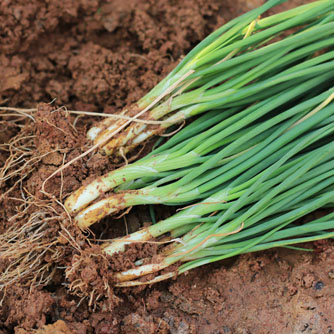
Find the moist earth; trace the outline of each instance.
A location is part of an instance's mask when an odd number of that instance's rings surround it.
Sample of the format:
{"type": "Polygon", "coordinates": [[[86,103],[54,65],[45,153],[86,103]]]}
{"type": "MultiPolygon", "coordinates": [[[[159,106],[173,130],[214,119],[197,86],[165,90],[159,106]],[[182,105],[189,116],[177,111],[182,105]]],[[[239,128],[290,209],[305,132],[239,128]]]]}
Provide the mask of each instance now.
{"type": "MultiPolygon", "coordinates": [[[[113,0],[109,1],[89,0],[42,1],[4,0],[0,4],[0,105],[21,108],[35,108],[34,121],[22,115],[0,117],[0,169],[4,167],[13,147],[15,152],[24,151],[35,162],[25,165],[23,160],[13,179],[3,181],[0,174],[0,232],[4,235],[13,228],[24,229],[27,219],[42,211],[43,217],[40,223],[44,245],[57,245],[44,253],[35,253],[48,274],[40,278],[36,272],[24,273],[17,271],[14,278],[21,278],[1,291],[0,299],[0,334],[17,333],[59,334],[156,333],[184,334],[188,333],[245,334],[334,333],[334,244],[331,240],[302,245],[315,251],[309,252],[287,249],[278,249],[246,255],[193,270],[174,279],[141,289],[114,289],[104,294],[103,284],[114,269],[94,243],[94,239],[117,237],[136,230],[151,220],[146,206],[134,209],[123,219],[107,218],[93,228],[90,235],[85,235],[70,223],[58,200],[64,198],[83,183],[117,166],[102,155],[88,156],[73,164],[44,185],[44,193],[40,191],[46,177],[86,149],[85,131],[99,118],[84,116],[77,117],[67,113],[65,109],[113,113],[135,102],[162,79],[192,47],[221,24],[261,4],[262,0],[183,0],[113,0]],[[79,277],[81,283],[75,288],[75,280],[79,277]],[[34,285],[30,284],[32,277],[38,278],[34,285]],[[22,192],[26,201],[22,205],[22,192]]],[[[27,254],[41,244],[23,244],[30,237],[28,233],[17,237],[23,246],[17,249],[27,254]]],[[[174,209],[160,206],[155,209],[158,219],[168,216],[174,209]]],[[[285,3],[274,10],[285,9],[308,1],[298,0],[285,3]]],[[[131,252],[128,258],[115,259],[113,266],[131,261],[131,252]]],[[[0,268],[3,273],[11,264],[0,259],[0,268]]],[[[154,249],[137,248],[134,252],[153,253],[154,249]]],[[[9,242],[2,238],[0,242],[9,242]]]]}

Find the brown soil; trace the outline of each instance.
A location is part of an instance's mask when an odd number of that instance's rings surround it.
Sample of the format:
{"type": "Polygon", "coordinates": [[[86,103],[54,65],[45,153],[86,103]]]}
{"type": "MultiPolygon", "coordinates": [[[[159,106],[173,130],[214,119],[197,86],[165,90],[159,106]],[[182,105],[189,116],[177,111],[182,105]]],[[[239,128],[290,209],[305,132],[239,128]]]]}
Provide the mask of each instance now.
{"type": "MultiPolygon", "coordinates": [[[[334,242],[325,241],[305,246],[316,249],[314,253],[279,249],[247,255],[194,270],[175,279],[142,289],[112,289],[111,273],[117,266],[118,261],[127,262],[129,267],[138,254],[154,254],[154,247],[138,247],[128,254],[128,258],[114,259],[113,264],[103,255],[93,239],[110,238],[134,231],[151,219],[145,206],[131,211],[126,220],[108,218],[93,228],[89,238],[73,225],[61,206],[62,199],[94,175],[100,175],[114,167],[108,159],[98,154],[80,160],[46,183],[45,192],[41,192],[43,181],[58,168],[85,150],[85,131],[96,119],[89,117],[75,118],[56,106],[66,105],[67,109],[113,112],[133,103],[158,82],[194,45],[222,23],[260,4],[262,0],[183,0],[112,0],[108,1],[92,0],[41,1],[3,0],[0,5],[0,104],[18,107],[37,108],[34,122],[23,116],[1,117],[0,122],[0,169],[11,154],[25,154],[25,158],[9,168],[7,173],[14,173],[12,178],[0,183],[0,250],[7,249],[0,259],[0,272],[12,275],[13,283],[2,290],[0,297],[0,333],[78,334],[135,333],[238,333],[242,334],[281,333],[334,333],[334,261],[334,242]],[[13,262],[17,259],[24,263],[26,271],[20,270],[13,262]],[[37,230],[43,235],[42,241],[33,238],[37,230]],[[12,248],[8,246],[12,236],[16,238],[12,248]]],[[[158,219],[169,214],[165,208],[159,207],[156,211],[158,219]]],[[[308,1],[298,0],[285,3],[283,8],[308,1]]]]}

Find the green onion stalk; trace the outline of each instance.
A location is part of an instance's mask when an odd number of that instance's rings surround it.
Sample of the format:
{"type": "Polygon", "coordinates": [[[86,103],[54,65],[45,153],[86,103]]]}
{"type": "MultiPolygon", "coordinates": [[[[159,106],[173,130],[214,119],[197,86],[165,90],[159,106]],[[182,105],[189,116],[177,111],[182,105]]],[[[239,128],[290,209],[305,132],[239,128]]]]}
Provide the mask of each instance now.
{"type": "Polygon", "coordinates": [[[145,96],[132,106],[124,110],[120,114],[129,120],[120,119],[115,122],[109,117],[89,130],[88,137],[107,154],[120,153],[125,154],[154,135],[160,134],[170,127],[196,115],[215,109],[228,109],[232,105],[242,107],[266,94],[265,90],[272,90],[271,86],[268,81],[266,86],[260,86],[266,79],[270,80],[274,73],[279,73],[295,62],[312,54],[317,48],[321,49],[331,45],[334,31],[334,17],[332,0],[322,0],[314,2],[274,15],[260,19],[261,15],[274,6],[285,0],[269,0],[262,6],[236,18],[218,29],[200,43],[178,64],[174,70],[145,96]],[[278,42],[273,42],[277,37],[292,28],[301,27],[301,30],[278,42]],[[294,56],[288,56],[295,50],[294,56]]]}

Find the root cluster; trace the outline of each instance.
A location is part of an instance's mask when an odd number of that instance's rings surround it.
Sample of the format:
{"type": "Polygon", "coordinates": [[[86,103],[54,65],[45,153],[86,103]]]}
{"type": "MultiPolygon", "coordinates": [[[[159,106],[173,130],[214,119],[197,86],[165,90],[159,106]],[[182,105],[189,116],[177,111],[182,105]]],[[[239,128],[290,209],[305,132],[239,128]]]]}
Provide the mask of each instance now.
{"type": "Polygon", "coordinates": [[[49,155],[59,151],[58,147],[47,152],[40,152],[36,146],[37,141],[35,119],[29,113],[28,121],[22,126],[22,117],[27,117],[21,113],[7,115],[3,113],[0,116],[18,124],[20,131],[6,143],[0,144],[0,151],[6,160],[0,166],[0,205],[4,208],[0,212],[0,218],[4,221],[0,236],[0,289],[5,291],[11,285],[19,282],[30,287],[43,285],[47,285],[52,279],[57,270],[61,266],[67,245],[79,249],[78,245],[74,240],[67,228],[70,222],[70,218],[64,210],[60,202],[54,196],[49,198],[38,192],[38,185],[29,187],[29,179],[38,171],[43,159],[49,155]]]}

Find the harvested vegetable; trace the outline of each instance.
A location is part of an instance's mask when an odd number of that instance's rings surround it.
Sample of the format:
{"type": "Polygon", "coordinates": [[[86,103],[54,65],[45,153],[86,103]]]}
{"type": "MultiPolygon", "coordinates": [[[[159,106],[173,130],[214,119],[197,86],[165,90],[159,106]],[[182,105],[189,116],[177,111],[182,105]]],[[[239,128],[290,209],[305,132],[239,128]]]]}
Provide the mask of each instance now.
{"type": "Polygon", "coordinates": [[[203,114],[150,154],[137,162],[113,171],[81,188],[67,199],[65,204],[69,212],[75,215],[74,220],[83,230],[106,216],[135,205],[150,204],[162,204],[186,207],[174,215],[156,224],[103,246],[104,252],[112,256],[116,253],[126,251],[126,246],[132,243],[159,242],[170,242],[169,246],[161,247],[157,262],[137,259],[136,268],[115,274],[120,286],[139,285],[159,281],[201,265],[247,252],[332,237],[333,214],[304,225],[294,224],[295,220],[319,208],[334,207],[334,54],[332,50],[334,30],[334,15],[329,1],[322,0],[261,20],[256,20],[257,15],[276,3],[272,1],[224,26],[211,35],[189,54],[172,73],[136,105],[139,109],[138,117],[149,109],[149,119],[164,119],[164,123],[152,130],[142,123],[130,124],[121,120],[109,127],[109,121],[105,121],[101,128],[93,128],[90,133],[92,138],[105,144],[113,132],[125,130],[103,148],[109,154],[117,147],[124,147],[128,150],[170,125],[197,114],[203,114]],[[137,279],[141,276],[158,272],[178,262],[185,262],[180,267],[145,283],[137,279]],[[279,41],[269,42],[287,29],[302,25],[298,31],[279,41]]]}

